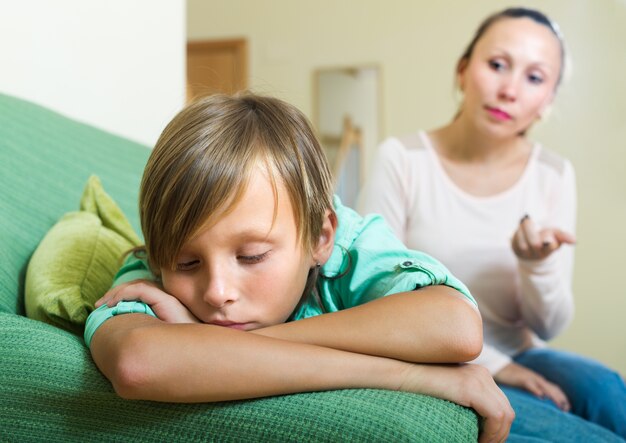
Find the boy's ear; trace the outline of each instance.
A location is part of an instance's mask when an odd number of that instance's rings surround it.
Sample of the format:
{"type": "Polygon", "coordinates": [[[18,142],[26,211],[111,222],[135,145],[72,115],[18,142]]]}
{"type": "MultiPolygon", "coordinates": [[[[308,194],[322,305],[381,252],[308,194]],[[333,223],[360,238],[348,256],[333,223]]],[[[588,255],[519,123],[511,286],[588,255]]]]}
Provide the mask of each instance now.
{"type": "Polygon", "coordinates": [[[318,242],[314,247],[312,255],[313,261],[312,266],[314,266],[318,263],[323,264],[329,259],[333,249],[335,236],[338,223],[337,217],[335,212],[327,208],[324,218],[318,242]]]}

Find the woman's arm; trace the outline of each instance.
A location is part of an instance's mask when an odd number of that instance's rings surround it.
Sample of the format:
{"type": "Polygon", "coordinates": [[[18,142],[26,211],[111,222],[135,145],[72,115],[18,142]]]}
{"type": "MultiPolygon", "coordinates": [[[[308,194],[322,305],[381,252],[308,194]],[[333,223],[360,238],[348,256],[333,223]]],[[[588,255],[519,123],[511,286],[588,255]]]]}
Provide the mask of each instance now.
{"type": "Polygon", "coordinates": [[[252,331],[257,334],[363,354],[374,355],[412,362],[429,363],[453,363],[470,361],[480,353],[482,346],[482,322],[477,309],[459,292],[447,286],[438,285],[423,288],[415,291],[391,295],[348,309],[252,331]]]}
{"type": "Polygon", "coordinates": [[[571,271],[573,263],[573,249],[570,245],[564,250],[558,251],[558,255],[551,256],[539,262],[524,260],[520,260],[519,265],[521,294],[520,309],[525,324],[543,340],[550,340],[556,336],[571,322],[574,312],[574,304],[571,286],[571,271]]]}
{"type": "Polygon", "coordinates": [[[572,288],[574,257],[574,248],[571,244],[575,241],[576,197],[576,190],[574,170],[569,162],[565,162],[560,191],[553,199],[552,210],[546,223],[550,225],[540,230],[530,218],[523,218],[517,233],[513,239],[513,249],[519,259],[520,291],[520,310],[525,323],[542,339],[548,340],[554,337],[568,325],[573,317],[574,307],[572,288]],[[525,245],[527,250],[521,250],[525,245]]]}

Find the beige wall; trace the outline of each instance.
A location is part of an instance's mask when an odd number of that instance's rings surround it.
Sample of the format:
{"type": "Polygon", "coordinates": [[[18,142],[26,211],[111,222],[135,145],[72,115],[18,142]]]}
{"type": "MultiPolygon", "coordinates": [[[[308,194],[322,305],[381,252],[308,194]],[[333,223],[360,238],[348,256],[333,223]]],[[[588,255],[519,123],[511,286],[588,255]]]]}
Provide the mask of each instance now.
{"type": "MultiPolygon", "coordinates": [[[[295,104],[311,117],[314,106],[312,94],[312,72],[318,68],[349,65],[376,64],[382,68],[382,137],[440,125],[449,120],[456,107],[452,85],[454,62],[481,19],[507,4],[496,0],[461,1],[337,0],[188,0],[188,35],[191,40],[246,36],[250,45],[250,85],[256,91],[280,96],[295,104]]],[[[541,8],[559,22],[567,41],[573,63],[572,76],[562,88],[549,120],[533,130],[533,136],[549,147],[570,158],[577,170],[579,197],[579,221],[576,270],[574,283],[577,314],[572,325],[553,345],[597,358],[626,374],[626,286],[619,283],[626,274],[626,28],[626,2],[622,0],[546,0],[525,2],[527,6],[541,8]]]]}

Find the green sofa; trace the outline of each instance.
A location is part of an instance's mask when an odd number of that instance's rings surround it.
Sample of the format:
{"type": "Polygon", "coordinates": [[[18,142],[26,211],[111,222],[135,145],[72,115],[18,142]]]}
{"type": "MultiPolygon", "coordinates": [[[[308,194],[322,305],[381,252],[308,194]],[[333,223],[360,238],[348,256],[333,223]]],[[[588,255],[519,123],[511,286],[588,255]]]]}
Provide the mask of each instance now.
{"type": "Polygon", "coordinates": [[[64,213],[77,210],[83,188],[91,173],[99,176],[106,190],[117,202],[138,232],[137,196],[141,173],[150,150],[146,147],[67,118],[35,104],[0,94],[0,442],[55,441],[221,441],[295,441],[391,441],[458,442],[477,441],[478,419],[473,411],[449,402],[415,394],[370,389],[307,393],[244,401],[213,404],[176,404],[123,400],[116,395],[107,379],[96,368],[81,337],[51,325],[24,317],[24,282],[29,259],[46,233],[64,213]]]}

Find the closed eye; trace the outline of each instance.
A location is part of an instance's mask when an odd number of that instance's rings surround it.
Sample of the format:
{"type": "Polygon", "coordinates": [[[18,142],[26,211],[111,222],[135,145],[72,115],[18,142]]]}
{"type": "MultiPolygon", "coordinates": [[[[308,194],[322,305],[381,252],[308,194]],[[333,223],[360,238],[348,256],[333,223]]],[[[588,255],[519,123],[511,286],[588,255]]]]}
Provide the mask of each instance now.
{"type": "Polygon", "coordinates": [[[245,264],[255,264],[261,262],[267,258],[269,254],[270,250],[261,254],[255,255],[239,255],[238,254],[237,259],[245,264]]]}
{"type": "Polygon", "coordinates": [[[199,261],[200,260],[193,260],[189,261],[180,263],[177,263],[176,268],[177,271],[188,271],[192,270],[198,265],[199,261]]]}

